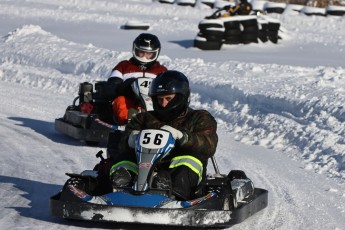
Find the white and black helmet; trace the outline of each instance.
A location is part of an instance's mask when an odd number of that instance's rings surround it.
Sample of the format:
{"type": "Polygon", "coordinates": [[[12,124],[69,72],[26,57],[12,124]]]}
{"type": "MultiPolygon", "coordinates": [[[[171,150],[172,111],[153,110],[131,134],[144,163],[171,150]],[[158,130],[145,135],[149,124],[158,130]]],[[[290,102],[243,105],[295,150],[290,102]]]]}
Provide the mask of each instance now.
{"type": "Polygon", "coordinates": [[[145,66],[149,66],[156,61],[159,55],[161,49],[161,45],[159,40],[158,37],[152,34],[146,33],[141,33],[133,42],[133,46],[132,51],[134,60],[138,63],[137,64],[145,66]],[[141,57],[140,54],[141,52],[145,52],[153,54],[151,58],[148,59],[144,57],[141,57]]]}

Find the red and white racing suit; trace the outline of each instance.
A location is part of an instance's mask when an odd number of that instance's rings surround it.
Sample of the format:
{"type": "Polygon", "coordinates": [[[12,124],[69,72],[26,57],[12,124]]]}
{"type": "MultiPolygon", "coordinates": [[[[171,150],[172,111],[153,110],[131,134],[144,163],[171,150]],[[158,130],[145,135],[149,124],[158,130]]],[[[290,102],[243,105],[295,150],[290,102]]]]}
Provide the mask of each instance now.
{"type": "Polygon", "coordinates": [[[112,71],[110,77],[113,78],[118,78],[123,81],[120,96],[116,97],[113,102],[112,106],[114,117],[118,125],[123,125],[127,123],[129,118],[128,114],[130,109],[141,110],[137,107],[140,107],[135,99],[132,95],[134,95],[130,87],[131,79],[142,77],[155,78],[158,74],[167,70],[166,66],[162,66],[158,61],[156,61],[148,67],[140,66],[135,63],[132,58],[130,60],[126,60],[122,61],[115,66],[112,71]]]}

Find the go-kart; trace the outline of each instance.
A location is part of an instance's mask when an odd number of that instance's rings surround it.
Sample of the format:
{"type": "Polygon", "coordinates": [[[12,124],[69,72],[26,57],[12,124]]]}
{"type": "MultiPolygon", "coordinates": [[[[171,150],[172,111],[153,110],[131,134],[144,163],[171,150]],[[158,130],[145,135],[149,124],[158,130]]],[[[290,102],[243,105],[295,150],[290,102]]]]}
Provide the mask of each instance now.
{"type": "MultiPolygon", "coordinates": [[[[63,117],[55,119],[55,129],[60,132],[78,140],[84,141],[87,145],[96,146],[102,143],[107,143],[109,134],[112,130],[124,130],[125,126],[123,125],[117,125],[112,113],[112,101],[117,96],[116,87],[112,87],[112,85],[105,81],[95,82],[95,88],[92,83],[87,82],[81,83],[79,86],[78,96],[74,99],[72,105],[68,106],[63,117]]],[[[151,99],[148,95],[149,86],[152,80],[151,78],[140,77],[140,78],[135,79],[131,85],[134,93],[142,105],[142,109],[147,111],[152,109],[152,103],[151,99]]]]}
{"type": "MultiPolygon", "coordinates": [[[[66,174],[70,176],[60,192],[50,198],[50,210],[53,215],[68,219],[122,223],[128,223],[173,226],[219,228],[228,227],[243,221],[266,207],[268,202],[268,191],[260,188],[255,188],[252,182],[242,170],[233,170],[226,174],[221,174],[214,158],[211,158],[215,170],[215,174],[208,174],[201,183],[200,187],[192,200],[181,200],[176,197],[171,189],[165,189],[153,188],[152,183],[155,173],[155,165],[162,159],[167,156],[174,147],[175,141],[170,133],[164,130],[148,129],[140,132],[136,140],[136,153],[138,161],[138,174],[132,186],[117,188],[111,191],[103,192],[97,188],[102,187],[98,179],[98,172],[94,170],[87,170],[79,174],[66,174]]],[[[101,162],[107,160],[102,158],[101,162]]]]}

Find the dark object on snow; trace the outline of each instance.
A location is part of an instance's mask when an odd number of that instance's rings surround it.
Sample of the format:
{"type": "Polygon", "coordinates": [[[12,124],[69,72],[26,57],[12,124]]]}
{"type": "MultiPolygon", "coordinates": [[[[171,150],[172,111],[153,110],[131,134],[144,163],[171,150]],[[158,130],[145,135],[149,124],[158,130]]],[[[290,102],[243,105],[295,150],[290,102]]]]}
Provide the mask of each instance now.
{"type": "Polygon", "coordinates": [[[204,50],[220,50],[223,44],[228,44],[232,45],[241,44],[246,44],[270,41],[274,43],[278,43],[280,22],[274,19],[259,17],[255,15],[236,15],[238,16],[222,17],[215,19],[211,16],[199,22],[198,28],[200,30],[194,41],[194,47],[204,50]]]}
{"type": "Polygon", "coordinates": [[[241,43],[245,44],[254,43],[258,43],[258,30],[259,32],[257,17],[255,16],[247,16],[247,19],[245,20],[241,20],[240,22],[243,28],[241,35],[241,43]]]}
{"type": "MultiPolygon", "coordinates": [[[[205,177],[195,192],[195,197],[191,200],[178,199],[171,186],[164,186],[160,188],[153,183],[155,175],[154,170],[156,163],[169,154],[170,150],[174,147],[175,141],[170,133],[162,130],[149,129],[141,131],[138,136],[136,149],[138,156],[138,175],[134,181],[132,187],[117,187],[113,190],[109,188],[109,184],[101,177],[109,174],[93,170],[84,171],[80,174],[66,174],[70,176],[60,192],[50,198],[50,210],[53,215],[69,219],[106,222],[144,224],[189,227],[204,227],[213,228],[228,227],[241,222],[268,206],[268,191],[260,188],[255,188],[252,182],[242,170],[231,170],[228,175],[220,174],[214,158],[212,160],[216,173],[205,177]]],[[[108,168],[99,166],[107,163],[105,159],[101,159],[101,163],[94,169],[108,168]]]]}
{"type": "Polygon", "coordinates": [[[150,27],[150,25],[146,23],[133,21],[130,21],[128,22],[124,25],[120,28],[122,29],[129,30],[148,30],[150,27]]]}
{"type": "Polygon", "coordinates": [[[278,31],[279,33],[280,23],[273,22],[269,22],[267,27],[268,31],[267,29],[268,39],[273,43],[277,43],[279,38],[278,31]]]}
{"type": "Polygon", "coordinates": [[[330,6],[326,7],[326,14],[328,15],[337,16],[341,16],[345,15],[345,6],[330,6]]]}
{"type": "Polygon", "coordinates": [[[264,6],[264,11],[265,9],[266,13],[274,13],[281,14],[285,11],[286,5],[286,3],[272,2],[266,2],[264,6]]]}
{"type": "MultiPolygon", "coordinates": [[[[86,144],[92,146],[96,146],[102,143],[107,143],[108,139],[109,133],[115,130],[124,130],[125,126],[117,125],[113,117],[112,104],[114,98],[118,96],[117,89],[118,83],[112,77],[107,81],[95,82],[95,92],[93,89],[93,85],[88,82],[80,83],[78,96],[74,100],[72,105],[68,106],[63,117],[55,119],[55,129],[60,132],[65,134],[75,139],[85,141],[86,144]]],[[[153,79],[147,78],[135,78],[132,85],[135,89],[135,96],[143,103],[141,103],[145,110],[147,105],[150,101],[145,91],[153,79]]]]}
{"type": "Polygon", "coordinates": [[[314,16],[312,15],[319,16],[326,16],[326,10],[325,8],[321,8],[308,6],[304,6],[301,10],[301,12],[308,16],[314,16]]]}
{"type": "Polygon", "coordinates": [[[200,31],[197,35],[194,41],[194,47],[204,50],[219,50],[221,47],[223,43],[224,33],[224,29],[225,31],[222,20],[214,19],[204,19],[199,23],[198,27],[200,31]]]}
{"type": "Polygon", "coordinates": [[[220,50],[223,43],[223,42],[219,40],[220,41],[208,41],[202,34],[198,34],[194,40],[194,47],[198,48],[202,50],[220,50]]]}
{"type": "Polygon", "coordinates": [[[184,6],[189,6],[194,7],[196,4],[196,0],[175,0],[175,2],[177,5],[184,6]]]}
{"type": "Polygon", "coordinates": [[[111,104],[112,100],[117,96],[116,91],[116,84],[112,84],[111,82],[102,81],[95,83],[95,92],[92,83],[86,82],[80,84],[79,89],[78,96],[73,100],[73,104],[67,107],[64,116],[55,120],[55,129],[60,132],[65,134],[75,139],[84,141],[91,146],[95,146],[102,142],[106,142],[108,138],[108,134],[116,125],[113,120],[111,104]]]}
{"type": "Polygon", "coordinates": [[[175,0],[159,0],[160,3],[170,4],[174,4],[175,0]]]}

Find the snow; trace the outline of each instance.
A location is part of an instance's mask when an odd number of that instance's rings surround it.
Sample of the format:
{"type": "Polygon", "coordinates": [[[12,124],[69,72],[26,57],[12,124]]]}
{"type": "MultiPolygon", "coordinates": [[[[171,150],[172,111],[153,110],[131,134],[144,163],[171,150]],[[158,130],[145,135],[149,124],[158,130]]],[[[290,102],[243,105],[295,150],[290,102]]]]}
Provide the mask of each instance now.
{"type": "MultiPolygon", "coordinates": [[[[120,29],[128,21],[144,22],[150,25],[148,32],[156,34],[162,42],[162,50],[159,60],[170,69],[175,69],[185,73],[190,79],[192,90],[192,107],[209,110],[218,121],[219,142],[216,156],[220,170],[225,174],[231,169],[243,169],[256,186],[269,190],[269,203],[268,208],[231,229],[344,229],[345,221],[345,55],[345,18],[337,16],[307,16],[287,8],[283,15],[273,14],[265,16],[281,22],[281,39],[278,44],[264,43],[244,45],[224,45],[220,51],[203,51],[193,47],[193,41],[198,32],[198,24],[204,17],[212,14],[213,9],[197,3],[195,7],[164,4],[149,0],[77,0],[73,1],[67,0],[0,0],[0,98],[0,154],[2,158],[0,172],[0,223],[2,229],[113,229],[112,225],[63,220],[49,214],[49,197],[58,192],[67,178],[65,172],[80,172],[85,169],[91,169],[99,161],[94,156],[103,147],[89,147],[54,130],[54,119],[62,116],[77,94],[79,83],[86,81],[94,83],[100,80],[106,80],[113,66],[121,60],[131,57],[131,47],[133,39],[144,31],[120,29]]],[[[115,228],[128,228],[122,225],[115,228]]]]}

